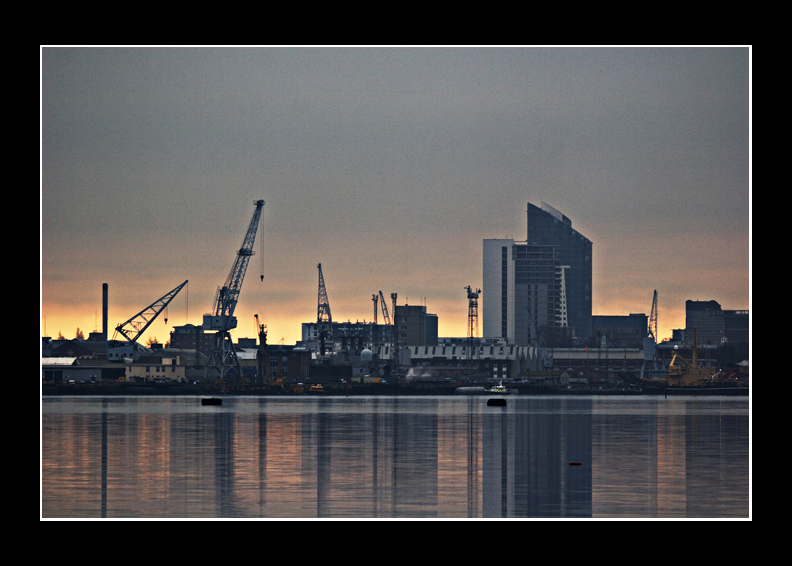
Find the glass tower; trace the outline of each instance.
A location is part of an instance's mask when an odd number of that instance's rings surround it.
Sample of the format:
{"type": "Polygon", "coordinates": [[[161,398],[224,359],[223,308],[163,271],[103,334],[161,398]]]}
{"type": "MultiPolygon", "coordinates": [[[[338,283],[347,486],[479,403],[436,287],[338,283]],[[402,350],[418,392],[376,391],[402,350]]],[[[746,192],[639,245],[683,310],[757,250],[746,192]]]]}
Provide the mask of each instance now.
{"type": "Polygon", "coordinates": [[[546,203],[542,203],[540,208],[528,202],[527,209],[527,244],[535,246],[554,246],[556,250],[556,258],[560,263],[562,270],[564,292],[566,301],[567,323],[576,338],[586,340],[592,333],[592,242],[573,228],[570,219],[546,203]]]}
{"type": "Polygon", "coordinates": [[[549,328],[566,328],[567,335],[580,340],[588,339],[592,330],[592,309],[591,294],[592,272],[592,243],[571,227],[571,220],[543,202],[541,208],[528,203],[527,241],[519,243],[509,239],[484,240],[484,261],[482,302],[483,336],[487,338],[501,338],[517,344],[531,344],[531,339],[544,332],[545,336],[549,328]]]}

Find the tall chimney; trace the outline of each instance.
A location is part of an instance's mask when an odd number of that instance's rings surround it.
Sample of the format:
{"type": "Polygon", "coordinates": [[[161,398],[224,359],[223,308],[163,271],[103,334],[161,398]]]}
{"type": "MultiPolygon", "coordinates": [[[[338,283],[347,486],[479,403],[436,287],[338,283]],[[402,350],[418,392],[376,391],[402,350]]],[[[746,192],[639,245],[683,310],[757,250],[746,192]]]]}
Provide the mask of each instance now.
{"type": "Polygon", "coordinates": [[[103,295],[102,302],[103,310],[102,321],[103,325],[102,330],[103,336],[103,340],[108,341],[108,284],[104,283],[102,288],[103,290],[103,295]]]}

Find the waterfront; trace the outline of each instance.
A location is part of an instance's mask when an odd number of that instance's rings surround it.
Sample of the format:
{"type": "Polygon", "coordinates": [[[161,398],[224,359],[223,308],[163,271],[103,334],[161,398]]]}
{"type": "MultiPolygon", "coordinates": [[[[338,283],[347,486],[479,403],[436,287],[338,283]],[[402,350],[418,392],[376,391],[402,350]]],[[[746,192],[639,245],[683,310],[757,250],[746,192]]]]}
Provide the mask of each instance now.
{"type": "Polygon", "coordinates": [[[201,406],[201,396],[159,397],[42,397],[41,517],[46,518],[722,518],[750,518],[749,399],[737,397],[511,396],[506,407],[487,407],[485,397],[224,397],[222,406],[201,406]]]}

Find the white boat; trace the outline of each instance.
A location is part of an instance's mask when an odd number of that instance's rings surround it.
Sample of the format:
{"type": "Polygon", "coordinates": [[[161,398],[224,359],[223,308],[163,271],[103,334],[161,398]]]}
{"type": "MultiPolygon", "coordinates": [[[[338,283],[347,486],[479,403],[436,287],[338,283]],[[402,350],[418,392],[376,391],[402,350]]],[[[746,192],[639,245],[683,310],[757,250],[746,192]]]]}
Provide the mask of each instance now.
{"type": "Polygon", "coordinates": [[[497,385],[495,385],[486,391],[486,393],[495,394],[508,395],[509,393],[505,386],[504,387],[501,380],[497,385]]]}

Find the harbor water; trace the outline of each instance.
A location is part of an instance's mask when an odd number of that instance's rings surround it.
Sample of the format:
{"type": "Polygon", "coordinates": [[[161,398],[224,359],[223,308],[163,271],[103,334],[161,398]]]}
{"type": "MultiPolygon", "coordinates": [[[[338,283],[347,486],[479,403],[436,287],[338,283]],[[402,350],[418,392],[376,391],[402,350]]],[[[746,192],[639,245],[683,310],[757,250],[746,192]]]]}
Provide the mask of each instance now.
{"type": "Polygon", "coordinates": [[[487,406],[487,396],[389,397],[222,397],[222,405],[203,405],[199,396],[149,397],[43,397],[41,403],[41,518],[53,518],[705,518],[750,518],[750,434],[749,399],[745,397],[577,396],[516,396],[507,397],[506,407],[487,406]]]}

